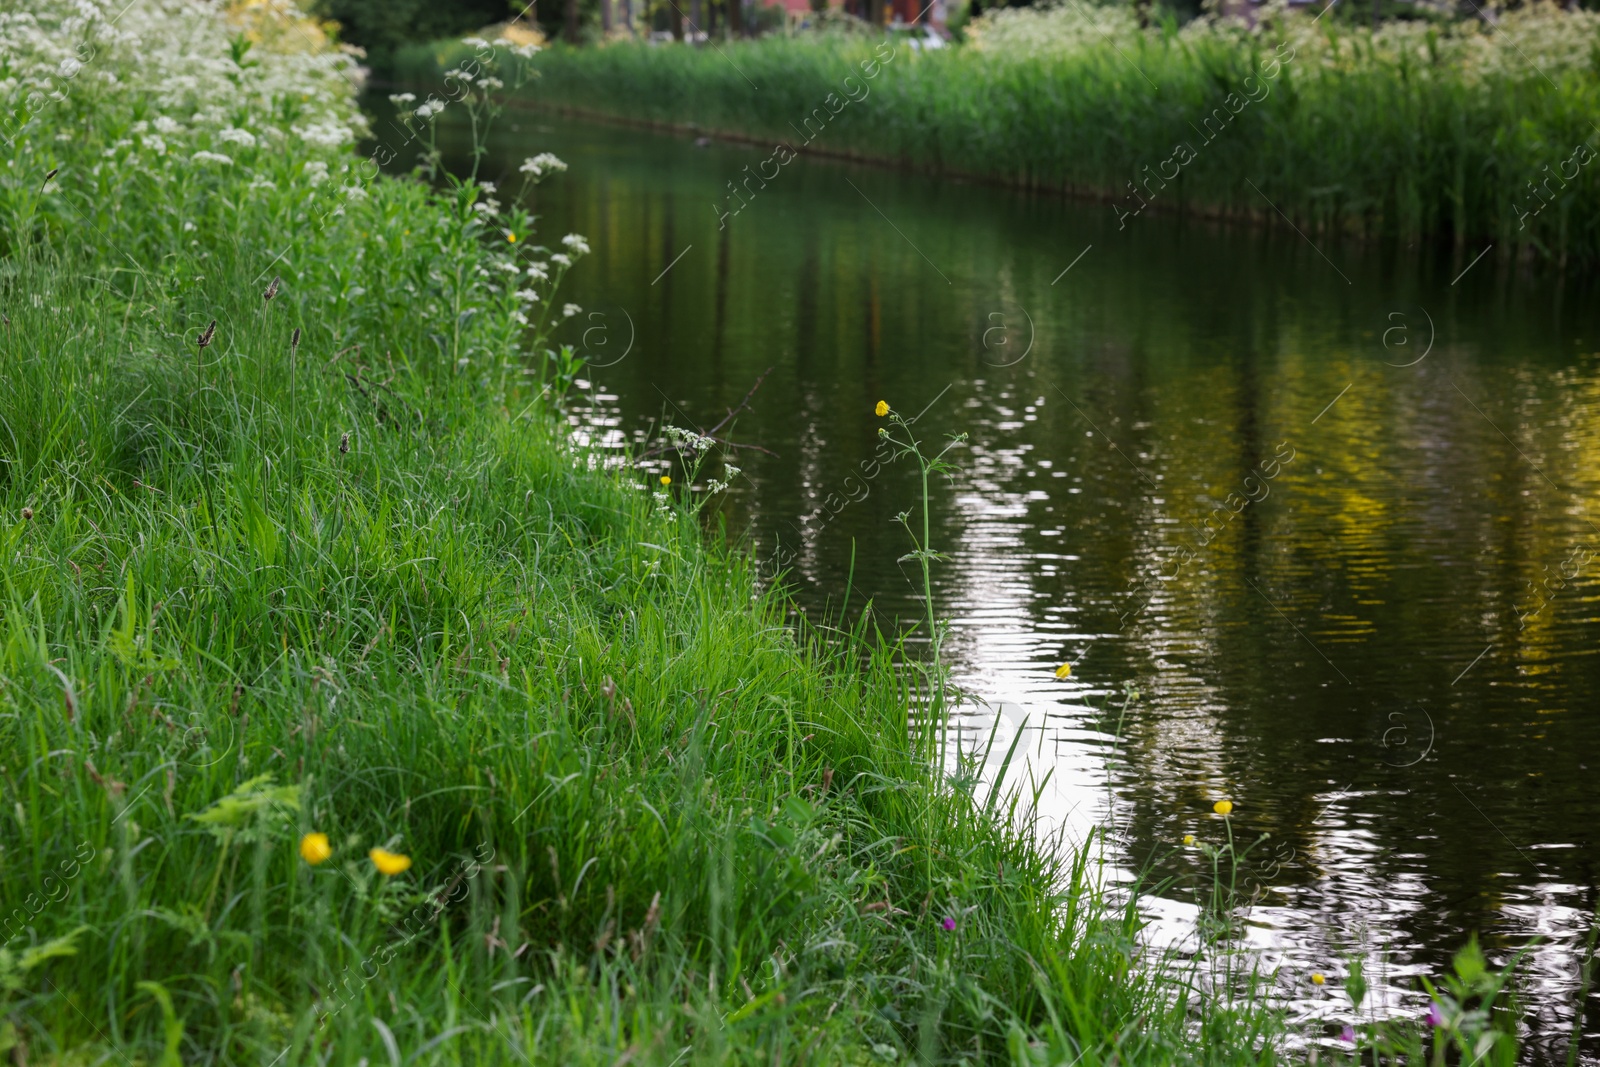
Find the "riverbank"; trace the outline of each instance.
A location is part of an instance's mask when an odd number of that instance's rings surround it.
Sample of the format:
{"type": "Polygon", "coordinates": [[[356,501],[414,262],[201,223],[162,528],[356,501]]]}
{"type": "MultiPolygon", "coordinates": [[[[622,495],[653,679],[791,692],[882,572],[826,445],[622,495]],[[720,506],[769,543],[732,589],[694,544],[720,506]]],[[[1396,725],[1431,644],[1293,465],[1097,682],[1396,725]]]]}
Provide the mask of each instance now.
{"type": "MultiPolygon", "coordinates": [[[[1025,825],[935,776],[908,737],[909,677],[896,646],[879,639],[791,628],[780,594],[759,591],[750,562],[698,530],[712,469],[665,482],[602,469],[571,449],[556,405],[575,368],[546,341],[567,264],[588,250],[582,235],[539,235],[508,189],[378,177],[378,164],[433,143],[427,114],[378,134],[371,159],[349,151],[368,131],[352,100],[361,71],[309,22],[262,5],[229,14],[138,0],[124,10],[66,6],[6,20],[10,161],[0,184],[0,358],[4,358],[3,647],[0,651],[1,1046],[17,1062],[481,1063],[1258,1062],[1275,1060],[1282,1026],[1222,957],[1205,971],[1141,956],[1135,912],[1098,891],[1093,844],[1060,858],[1041,852],[1025,825]]],[[[481,45],[482,74],[516,85],[526,57],[508,45],[481,45]]],[[[490,120],[492,84],[452,103],[490,120]]],[[[527,181],[559,175],[560,161],[534,159],[527,181]]]]}
{"type": "MultiPolygon", "coordinates": [[[[1591,167],[1600,138],[1587,119],[1600,104],[1591,51],[1600,40],[1600,15],[1536,6],[1509,14],[1493,29],[1480,24],[1406,22],[1353,30],[1307,13],[1269,9],[1254,30],[1213,20],[1140,30],[1131,10],[1070,5],[1046,10],[1000,9],[975,23],[969,45],[927,52],[856,37],[772,38],[700,48],[619,43],[591,49],[551,48],[538,57],[538,102],[582,111],[762,140],[791,152],[812,151],[1104,200],[1122,228],[1154,212],[1177,211],[1290,223],[1309,233],[1438,239],[1471,250],[1493,242],[1498,255],[1548,260],[1560,266],[1600,264],[1600,168],[1591,167]]],[[[783,170],[778,158],[731,178],[729,213],[783,170]]],[[[451,51],[406,53],[402,76],[435,80],[451,51]]]]}

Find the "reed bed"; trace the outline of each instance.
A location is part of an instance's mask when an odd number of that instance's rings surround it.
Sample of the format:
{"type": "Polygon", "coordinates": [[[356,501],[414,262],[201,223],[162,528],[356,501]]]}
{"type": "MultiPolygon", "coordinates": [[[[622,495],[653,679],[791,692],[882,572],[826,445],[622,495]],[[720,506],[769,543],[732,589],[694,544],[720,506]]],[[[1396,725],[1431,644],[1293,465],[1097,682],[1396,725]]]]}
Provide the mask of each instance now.
{"type": "MultiPolygon", "coordinates": [[[[1593,266],[1600,261],[1600,134],[1589,120],[1600,111],[1600,14],[1535,4],[1504,15],[1498,23],[1417,21],[1385,23],[1377,31],[1306,12],[1268,6],[1254,27],[1218,17],[1140,28],[1131,9],[1072,3],[1041,9],[1000,9],[974,22],[967,45],[928,52],[837,34],[720,43],[716,48],[620,43],[586,49],[552,48],[539,57],[538,102],[631,120],[700,128],[808,150],[1103,199],[1125,226],[1149,212],[1180,211],[1296,224],[1304,230],[1409,240],[1427,237],[1466,246],[1496,245],[1497,254],[1593,266]]],[[[402,67],[410,78],[426,77],[437,53],[416,49],[402,67]]]]}

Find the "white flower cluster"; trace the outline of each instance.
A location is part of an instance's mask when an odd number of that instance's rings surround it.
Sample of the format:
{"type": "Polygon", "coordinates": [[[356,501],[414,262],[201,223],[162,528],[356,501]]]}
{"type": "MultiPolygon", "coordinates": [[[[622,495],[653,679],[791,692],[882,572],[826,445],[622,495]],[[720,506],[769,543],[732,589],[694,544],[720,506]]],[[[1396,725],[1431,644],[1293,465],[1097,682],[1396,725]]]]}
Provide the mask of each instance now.
{"type": "Polygon", "coordinates": [[[546,152],[526,159],[520,167],[519,171],[536,179],[550,173],[562,172],[568,169],[566,163],[551,153],[546,152]]]}
{"type": "Polygon", "coordinates": [[[711,437],[699,434],[694,431],[675,426],[669,425],[662,428],[662,434],[672,446],[681,450],[702,453],[709,452],[717,442],[711,437]]]}
{"type": "Polygon", "coordinates": [[[590,253],[590,248],[583,236],[576,234],[568,234],[562,239],[562,243],[573,255],[578,256],[590,253]]]}
{"type": "Polygon", "coordinates": [[[189,163],[234,165],[236,152],[295,135],[315,149],[339,149],[367,132],[353,93],[366,73],[289,0],[253,0],[248,4],[199,4],[184,0],[28,0],[27,4],[0,6],[0,134],[15,148],[33,138],[57,140],[93,115],[92,130],[109,133],[110,139],[94,143],[94,133],[64,138],[99,156],[124,129],[139,138],[125,147],[169,167],[189,163]],[[235,62],[233,43],[242,37],[252,42],[247,62],[235,62]],[[287,130],[282,102],[295,101],[295,126],[287,130]],[[145,117],[132,122],[135,102],[145,117]]]}

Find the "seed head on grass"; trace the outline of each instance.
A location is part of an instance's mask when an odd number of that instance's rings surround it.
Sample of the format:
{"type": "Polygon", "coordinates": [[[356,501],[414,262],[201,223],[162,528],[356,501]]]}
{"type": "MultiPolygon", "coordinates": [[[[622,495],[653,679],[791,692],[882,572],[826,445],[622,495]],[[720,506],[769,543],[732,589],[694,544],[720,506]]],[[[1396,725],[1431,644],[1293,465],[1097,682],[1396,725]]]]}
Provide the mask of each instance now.
{"type": "Polygon", "coordinates": [[[263,294],[264,301],[269,302],[278,294],[281,284],[281,277],[275,276],[263,294]]]}
{"type": "Polygon", "coordinates": [[[20,514],[22,519],[25,521],[31,520],[34,514],[33,509],[25,506],[21,510],[20,514]]]}
{"type": "Polygon", "coordinates": [[[411,858],[403,854],[393,853],[380,848],[374,848],[369,851],[369,857],[378,871],[386,877],[391,877],[402,873],[410,868],[412,864],[411,858]]]}
{"type": "Polygon", "coordinates": [[[205,330],[201,332],[197,340],[198,348],[202,351],[212,343],[217,327],[217,321],[213,318],[205,330]]]}
{"type": "Polygon", "coordinates": [[[291,338],[291,349],[297,349],[301,338],[301,329],[297,327],[292,331],[291,338]]]}
{"type": "Polygon", "coordinates": [[[341,439],[339,445],[339,452],[341,455],[348,454],[350,448],[348,431],[341,434],[341,439]]]}

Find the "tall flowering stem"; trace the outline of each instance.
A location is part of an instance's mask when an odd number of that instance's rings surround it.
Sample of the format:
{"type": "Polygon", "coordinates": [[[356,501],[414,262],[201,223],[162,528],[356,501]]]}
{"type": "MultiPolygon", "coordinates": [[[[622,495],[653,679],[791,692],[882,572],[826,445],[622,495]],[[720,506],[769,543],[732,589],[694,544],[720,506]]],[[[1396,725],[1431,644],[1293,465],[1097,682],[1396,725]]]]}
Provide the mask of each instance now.
{"type": "Polygon", "coordinates": [[[880,417],[887,417],[890,425],[879,428],[879,434],[894,447],[896,458],[911,457],[919,470],[921,509],[920,536],[913,526],[911,510],[901,511],[896,517],[911,538],[914,548],[897,562],[915,561],[920,567],[926,621],[930,643],[930,653],[924,673],[927,689],[925,726],[919,738],[930,760],[944,751],[948,722],[947,667],[943,661],[942,650],[946,629],[935,614],[931,575],[932,564],[945,557],[931,547],[931,509],[930,476],[937,473],[952,474],[956,469],[944,459],[950,451],[967,440],[965,433],[948,436],[945,444],[935,453],[925,452],[925,444],[915,435],[911,423],[881,400],[876,409],[880,417]]]}

